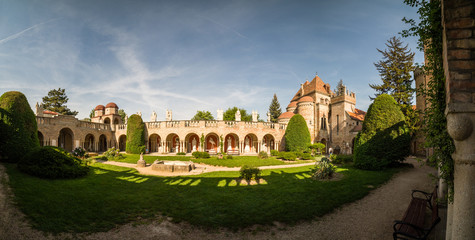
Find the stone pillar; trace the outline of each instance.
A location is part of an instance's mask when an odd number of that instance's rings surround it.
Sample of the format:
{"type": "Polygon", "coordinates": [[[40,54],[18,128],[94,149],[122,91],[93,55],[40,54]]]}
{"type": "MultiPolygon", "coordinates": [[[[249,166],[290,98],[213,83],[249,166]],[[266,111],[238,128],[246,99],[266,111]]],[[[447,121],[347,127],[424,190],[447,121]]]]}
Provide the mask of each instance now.
{"type": "Polygon", "coordinates": [[[79,140],[75,140],[75,148],[79,148],[80,146],[80,141],[79,140]]]}
{"type": "Polygon", "coordinates": [[[443,61],[446,80],[447,106],[446,110],[447,118],[447,131],[454,140],[455,150],[452,156],[454,163],[454,197],[453,206],[449,206],[448,214],[452,221],[447,223],[447,232],[446,239],[472,239],[475,235],[475,137],[474,129],[475,121],[475,54],[475,2],[471,0],[442,0],[443,49],[443,61]]]}
{"type": "Polygon", "coordinates": [[[51,146],[57,146],[57,140],[53,139],[51,141],[51,146]]]}

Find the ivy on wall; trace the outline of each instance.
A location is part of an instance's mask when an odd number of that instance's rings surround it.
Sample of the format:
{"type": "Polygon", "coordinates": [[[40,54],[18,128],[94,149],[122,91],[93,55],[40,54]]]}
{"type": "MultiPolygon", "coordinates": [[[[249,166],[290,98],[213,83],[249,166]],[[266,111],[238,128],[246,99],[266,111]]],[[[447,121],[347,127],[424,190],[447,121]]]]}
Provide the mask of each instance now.
{"type": "MultiPolygon", "coordinates": [[[[417,93],[425,96],[427,103],[427,107],[424,114],[423,132],[426,138],[426,147],[433,149],[433,154],[429,157],[429,161],[432,165],[440,167],[440,178],[444,179],[447,183],[451,192],[453,192],[454,164],[451,154],[456,150],[452,139],[449,135],[447,129],[447,120],[445,115],[446,99],[445,78],[443,64],[443,42],[442,38],[443,34],[441,4],[440,0],[403,0],[407,5],[418,8],[419,20],[418,24],[414,19],[403,19],[404,22],[410,25],[410,29],[404,30],[401,33],[403,37],[414,36],[418,37],[418,48],[425,53],[426,62],[423,68],[424,74],[430,78],[426,87],[417,93]]],[[[449,193],[449,201],[453,201],[453,196],[449,193]]]]}

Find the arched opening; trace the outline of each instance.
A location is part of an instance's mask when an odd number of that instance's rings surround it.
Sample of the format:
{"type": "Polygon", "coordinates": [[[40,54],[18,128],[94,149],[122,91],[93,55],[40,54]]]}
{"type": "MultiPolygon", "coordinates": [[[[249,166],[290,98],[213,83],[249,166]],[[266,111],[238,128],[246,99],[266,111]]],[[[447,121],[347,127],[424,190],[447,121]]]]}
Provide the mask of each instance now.
{"type": "Polygon", "coordinates": [[[190,133],[185,137],[186,147],[186,152],[189,153],[193,152],[201,150],[200,149],[200,139],[198,135],[194,133],[190,133]]]}
{"type": "Polygon", "coordinates": [[[45,145],[44,141],[44,137],[42,133],[39,131],[38,132],[38,137],[40,145],[40,146],[44,146],[45,145]]]}
{"type": "Polygon", "coordinates": [[[87,134],[85,138],[84,146],[83,146],[86,151],[93,152],[95,151],[95,139],[93,135],[91,134],[87,134]]]}
{"type": "Polygon", "coordinates": [[[119,122],[119,118],[115,118],[114,120],[114,124],[119,124],[120,120],[119,122]]]}
{"type": "Polygon", "coordinates": [[[121,151],[125,151],[126,149],[126,135],[121,135],[119,138],[119,150],[121,151]]]}
{"type": "Polygon", "coordinates": [[[206,144],[205,145],[206,151],[210,153],[211,154],[215,154],[218,152],[219,142],[219,137],[215,133],[211,133],[206,136],[205,141],[206,144]]]}
{"type": "Polygon", "coordinates": [[[106,149],[108,149],[106,136],[103,133],[101,136],[100,134],[99,141],[99,152],[104,152],[108,150],[106,149]]]}
{"type": "Polygon", "coordinates": [[[181,152],[180,144],[180,140],[177,134],[171,133],[173,134],[169,134],[166,139],[167,148],[168,152],[172,152],[176,153],[181,152]]]}
{"type": "Polygon", "coordinates": [[[257,153],[258,149],[258,139],[256,135],[254,134],[248,134],[244,139],[244,153],[257,153]]]}
{"type": "Polygon", "coordinates": [[[69,152],[72,152],[73,148],[73,139],[74,135],[71,129],[67,128],[64,128],[60,130],[60,131],[58,139],[58,146],[69,152]]]}
{"type": "Polygon", "coordinates": [[[340,146],[338,144],[334,149],[333,154],[340,154],[341,150],[340,146]]]}
{"type": "Polygon", "coordinates": [[[110,124],[111,121],[110,118],[105,118],[104,120],[104,124],[110,124]]]}
{"type": "Polygon", "coordinates": [[[262,142],[261,151],[263,151],[269,153],[270,153],[270,151],[275,149],[275,141],[274,137],[270,134],[266,134],[263,138],[262,142]]]}
{"type": "Polygon", "coordinates": [[[231,134],[227,134],[224,140],[224,151],[228,154],[234,154],[238,155],[239,153],[239,138],[236,134],[232,133],[231,134]]]}
{"type": "Polygon", "coordinates": [[[160,152],[161,148],[161,139],[159,135],[157,134],[151,134],[149,138],[149,147],[148,145],[149,152],[160,152]]]}

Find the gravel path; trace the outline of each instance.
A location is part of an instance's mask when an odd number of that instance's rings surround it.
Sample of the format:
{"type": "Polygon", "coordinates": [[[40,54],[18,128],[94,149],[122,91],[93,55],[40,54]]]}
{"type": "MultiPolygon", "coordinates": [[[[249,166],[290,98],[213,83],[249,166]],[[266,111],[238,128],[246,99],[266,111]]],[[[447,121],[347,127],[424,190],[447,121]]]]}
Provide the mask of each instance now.
{"type": "MultiPolygon", "coordinates": [[[[414,159],[408,159],[408,163],[413,163],[415,167],[397,174],[387,183],[360,200],[342,207],[333,212],[313,221],[305,222],[292,226],[277,223],[273,226],[256,226],[237,232],[232,232],[221,229],[209,232],[184,223],[175,224],[163,219],[140,225],[129,224],[118,227],[107,232],[90,234],[80,234],[72,236],[67,234],[46,237],[41,233],[30,228],[24,221],[23,215],[13,206],[10,198],[11,192],[4,184],[0,184],[0,239],[62,239],[67,238],[90,239],[392,239],[392,222],[401,217],[410,201],[411,189],[419,189],[429,191],[433,190],[434,184],[428,174],[436,174],[435,170],[426,166],[422,166],[414,159]]],[[[2,182],[7,181],[4,167],[0,164],[0,178],[2,182]]]]}

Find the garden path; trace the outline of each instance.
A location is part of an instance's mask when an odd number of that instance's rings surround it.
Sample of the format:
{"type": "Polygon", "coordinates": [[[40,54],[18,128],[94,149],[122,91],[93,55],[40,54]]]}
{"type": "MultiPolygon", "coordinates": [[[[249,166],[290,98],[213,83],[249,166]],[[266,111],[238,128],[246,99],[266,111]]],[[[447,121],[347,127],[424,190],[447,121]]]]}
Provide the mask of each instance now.
{"type": "MultiPolygon", "coordinates": [[[[435,182],[428,176],[429,173],[436,174],[435,170],[427,166],[421,166],[414,158],[410,158],[407,162],[414,164],[414,168],[403,171],[397,174],[387,183],[360,200],[343,206],[333,212],[313,221],[307,221],[291,226],[275,222],[274,226],[256,226],[235,232],[222,229],[206,230],[183,223],[176,224],[164,219],[159,219],[146,224],[136,224],[132,223],[120,226],[107,232],[88,234],[62,234],[55,236],[46,236],[42,233],[31,228],[24,219],[24,215],[15,207],[11,199],[12,194],[6,184],[0,184],[0,239],[118,239],[392,239],[392,229],[393,221],[401,217],[410,201],[411,189],[420,189],[426,191],[432,191],[435,182]]],[[[0,182],[4,183],[9,180],[4,166],[0,164],[0,182]]],[[[440,231],[435,231],[436,235],[430,239],[444,239],[440,231]]],[[[436,228],[443,228],[445,224],[443,220],[436,228]]]]}

